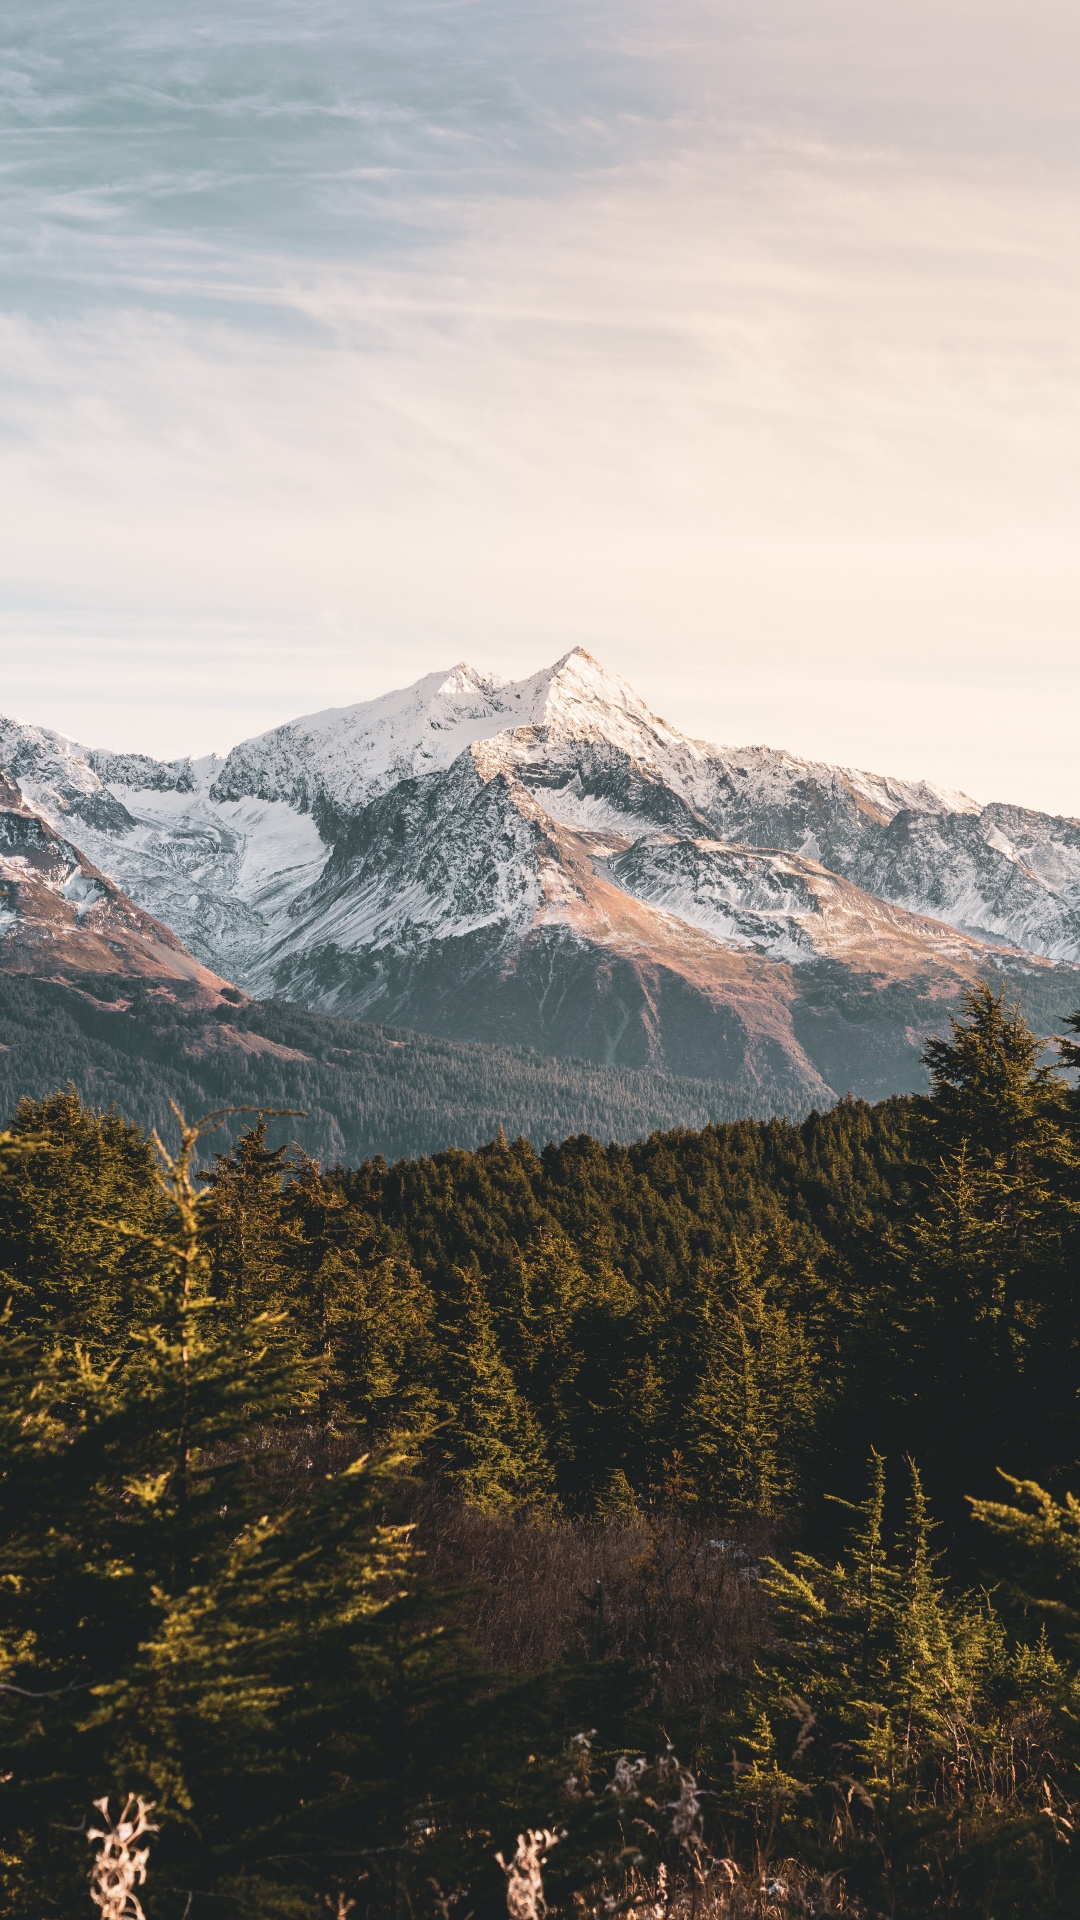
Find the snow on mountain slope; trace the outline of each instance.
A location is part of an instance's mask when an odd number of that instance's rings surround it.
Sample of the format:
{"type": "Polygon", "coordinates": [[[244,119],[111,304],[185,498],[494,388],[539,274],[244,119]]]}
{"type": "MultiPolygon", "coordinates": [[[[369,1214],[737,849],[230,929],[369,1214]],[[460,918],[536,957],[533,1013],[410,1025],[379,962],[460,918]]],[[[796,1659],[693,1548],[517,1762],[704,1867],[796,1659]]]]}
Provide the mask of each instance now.
{"type": "Polygon", "coordinates": [[[127,824],[125,813],[93,768],[87,750],[42,727],[27,725],[0,715],[0,768],[16,783],[27,802],[56,823],[73,814],[83,825],[97,824],[104,832],[123,833],[127,824]]]}
{"type": "MultiPolygon", "coordinates": [[[[769,855],[684,836],[589,831],[552,819],[529,788],[503,772],[485,778],[473,752],[439,775],[393,790],[366,809],[336,848],[320,881],[296,907],[252,987],[331,1012],[476,1039],[517,1041],[550,1052],[720,1079],[805,1103],[827,1101],[848,1086],[872,1095],[920,1084],[919,1052],[964,987],[982,977],[988,949],[973,939],[872,898],[802,856],[769,855]]],[[[1017,981],[1058,984],[1054,967],[1007,952],[998,961],[1017,981]]]]}
{"type": "MultiPolygon", "coordinates": [[[[580,648],[551,667],[516,683],[483,676],[461,663],[446,674],[430,674],[410,688],[370,701],[301,718],[242,744],[228,755],[213,785],[214,798],[258,797],[283,800],[341,822],[402,781],[444,771],[474,743],[498,741],[507,763],[521,759],[544,762],[562,745],[598,744],[631,758],[656,778],[675,782],[681,789],[690,770],[707,766],[710,749],[689,741],[657,719],[624,681],[601,668],[580,648]]],[[[500,754],[490,757],[492,771],[500,754]]]]}
{"type": "Polygon", "coordinates": [[[722,940],[746,945],[796,966],[824,958],[873,972],[902,973],[907,959],[919,969],[936,964],[963,969],[976,969],[982,956],[979,944],[942,922],[913,915],[867,893],[803,855],[754,850],[713,840],[646,835],[608,861],[606,871],[626,891],[722,940]]]}
{"type": "Polygon", "coordinates": [[[317,881],[292,906],[278,936],[267,949],[257,977],[261,990],[271,990],[281,956],[307,954],[331,945],[343,953],[453,939],[485,929],[510,929],[523,925],[544,898],[541,872],[546,841],[544,815],[526,793],[511,794],[504,782],[483,780],[467,752],[442,772],[398,787],[372,802],[338,844],[317,881]]]}
{"type": "Polygon", "coordinates": [[[176,930],[185,943],[229,976],[243,982],[253,973],[267,945],[287,922],[290,909],[322,872],[329,851],[311,816],[283,803],[253,800],[216,801],[211,798],[213,768],[198,770],[191,790],[113,785],[111,793],[122,805],[130,823],[120,836],[91,827],[81,828],[80,839],[93,860],[115,874],[125,890],[176,930]]]}
{"type": "Polygon", "coordinates": [[[984,939],[999,939],[1055,959],[1075,962],[1080,955],[1080,822],[992,802],[977,815],[899,813],[850,863],[851,876],[875,893],[974,932],[984,939]]]}
{"type": "Polygon", "coordinates": [[[217,1003],[226,982],[205,968],[185,949],[175,933],[135,905],[73,845],[28,806],[15,782],[0,772],[0,969],[52,978],[108,974],[136,976],[205,1006],[217,1003]]]}
{"type": "Polygon", "coordinates": [[[802,852],[842,873],[902,810],[924,817],[979,814],[978,804],[968,797],[924,782],[909,782],[801,760],[770,748],[756,747],[742,750],[718,749],[713,760],[714,789],[703,811],[716,832],[733,842],[802,852]]]}
{"type": "Polygon", "coordinates": [[[561,815],[578,801],[603,800],[603,789],[628,768],[655,804],[657,789],[732,831],[768,820],[785,821],[779,832],[811,832],[837,800],[879,825],[903,808],[934,811],[978,809],[969,798],[931,786],[809,763],[768,749],[723,750],[681,734],[655,715],[620,676],[609,673],[580,648],[526,680],[501,682],[460,664],[446,674],[431,674],[400,693],[298,719],[232,749],[212,784],[214,798],[262,797],[321,812],[340,824],[401,781],[444,771],[467,749],[483,744],[482,766],[488,778],[501,769],[542,790],[549,810],[561,815]]]}
{"type": "MultiPolygon", "coordinates": [[[[317,883],[295,902],[253,979],[262,993],[290,986],[316,956],[399,955],[484,932],[491,942],[512,943],[534,928],[560,926],[599,945],[619,943],[631,900],[700,929],[716,942],[796,964],[826,957],[869,967],[891,977],[941,965],[973,975],[983,951],[978,942],[939,921],[923,919],[875,898],[802,855],[758,852],[705,837],[637,829],[611,807],[607,819],[583,825],[557,818],[530,787],[503,770],[492,773],[484,752],[473,748],[442,773],[392,790],[369,806],[340,840],[317,883]]],[[[659,948],[670,943],[670,929],[643,934],[644,916],[636,911],[632,940],[659,948]]]]}
{"type": "Polygon", "coordinates": [[[284,914],[321,871],[329,852],[311,816],[283,802],[215,801],[210,792],[223,763],[215,757],[162,763],[145,756],[88,750],[50,731],[0,718],[0,761],[27,800],[58,832],[71,833],[88,857],[213,968],[239,979],[253,968],[284,914]]]}
{"type": "Polygon", "coordinates": [[[353,814],[399,782],[446,769],[471,742],[499,730],[509,719],[502,685],[461,664],[447,674],[431,673],[407,689],[365,702],[304,717],[245,742],[229,752],[211,789],[216,800],[234,800],[250,796],[279,801],[340,820],[353,814]]]}
{"type": "Polygon", "coordinates": [[[837,1079],[879,1090],[909,1082],[923,1034],[965,985],[988,971],[1025,981],[1051,1011],[1080,999],[1080,984],[1056,963],[1080,961],[1080,824],[974,800],[938,787],[819,764],[764,747],[725,749],[686,737],[653,714],[628,685],[579,649],[528,679],[502,682],[461,665],[393,695],[301,718],[241,744],[222,759],[161,761],[83,748],[43,729],[0,720],[0,758],[36,810],[205,961],[255,993],[284,995],[328,1011],[402,1022],[463,1038],[524,1039],[545,1050],[695,1071],[777,1086],[786,1074],[802,1100],[822,1098],[837,1079]]]}

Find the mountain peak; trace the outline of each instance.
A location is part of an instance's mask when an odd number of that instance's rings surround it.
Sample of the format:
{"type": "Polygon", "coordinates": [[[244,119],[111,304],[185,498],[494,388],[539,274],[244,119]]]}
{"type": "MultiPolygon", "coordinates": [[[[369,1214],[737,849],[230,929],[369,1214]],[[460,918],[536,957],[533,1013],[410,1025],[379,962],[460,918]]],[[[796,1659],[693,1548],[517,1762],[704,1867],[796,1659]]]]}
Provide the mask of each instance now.
{"type": "Polygon", "coordinates": [[[347,814],[403,780],[445,770],[461,753],[481,742],[526,737],[539,730],[547,741],[582,741],[610,747],[648,763],[690,744],[655,716],[622,678],[606,669],[582,647],[575,647],[550,666],[518,682],[484,674],[464,661],[426,675],[407,687],[367,701],[304,716],[239,745],[228,757],[212,789],[218,799],[237,799],[246,794],[285,799],[311,808],[320,797],[347,814]]]}
{"type": "Polygon", "coordinates": [[[812,1052],[816,1088],[853,1083],[856,1058],[865,1088],[911,1083],[924,1027],[982,967],[1030,980],[1048,1019],[1075,1002],[1077,973],[1046,961],[1080,962],[1080,824],[972,802],[927,785],[807,761],[768,748],[716,749],[668,726],[617,673],[579,645],[529,677],[503,680],[459,660],[381,697],[304,716],[240,744],[223,763],[157,763],[137,754],[90,753],[44,731],[0,721],[0,762],[12,856],[6,878],[39,967],[57,914],[82,942],[106,911],[107,876],[224,976],[325,1009],[570,1051],[741,1075],[777,1047],[804,1091],[812,1052]],[[77,820],[83,860],[30,841],[45,810],[58,843],[77,820]],[[863,1044],[870,983],[908,983],[870,1024],[863,1044]],[[823,962],[833,969],[825,1018],[814,982],[823,962]]]}
{"type": "Polygon", "coordinates": [[[242,743],[229,754],[212,788],[216,798],[237,799],[251,793],[311,807],[320,797],[349,812],[401,781],[445,768],[473,742],[506,726],[503,685],[461,661],[452,667],[431,672],[409,686],[362,702],[305,715],[242,743]]]}
{"type": "Polygon", "coordinates": [[[578,646],[538,673],[500,691],[500,698],[519,712],[518,726],[543,728],[548,739],[582,740],[615,747],[637,760],[652,761],[657,751],[688,750],[692,743],[653,713],[625,679],[601,664],[584,647],[578,646]]]}

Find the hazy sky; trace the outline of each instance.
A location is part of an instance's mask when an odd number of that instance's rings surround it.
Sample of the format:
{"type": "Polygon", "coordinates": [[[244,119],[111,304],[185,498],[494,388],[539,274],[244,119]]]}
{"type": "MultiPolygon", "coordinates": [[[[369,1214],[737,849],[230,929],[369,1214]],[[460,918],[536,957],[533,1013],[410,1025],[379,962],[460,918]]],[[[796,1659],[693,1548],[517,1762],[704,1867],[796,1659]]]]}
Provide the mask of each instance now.
{"type": "Polygon", "coordinates": [[[738,744],[753,739],[1080,815],[1080,11],[1055,0],[256,0],[8,0],[1,28],[0,256],[5,263],[0,331],[0,707],[102,745],[201,753],[303,711],[366,697],[458,659],[517,675],[582,642],[689,732],[738,744]]]}

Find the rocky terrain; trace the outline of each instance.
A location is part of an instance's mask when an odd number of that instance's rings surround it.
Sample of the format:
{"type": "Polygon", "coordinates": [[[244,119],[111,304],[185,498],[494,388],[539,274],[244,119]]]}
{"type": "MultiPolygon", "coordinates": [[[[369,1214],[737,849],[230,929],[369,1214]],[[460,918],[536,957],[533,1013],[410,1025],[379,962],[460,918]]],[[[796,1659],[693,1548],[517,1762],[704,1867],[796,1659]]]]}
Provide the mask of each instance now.
{"type": "Polygon", "coordinates": [[[23,801],[19,788],[9,776],[0,772],[0,971],[27,974],[44,979],[69,980],[84,975],[113,976],[150,983],[190,1005],[216,1006],[228,984],[189,953],[175,933],[137,906],[73,844],[23,801]]]}
{"type": "Polygon", "coordinates": [[[545,1053],[721,1081],[800,1107],[852,1090],[873,1096],[921,1084],[920,1049],[967,984],[986,977],[1017,991],[1044,1032],[1080,1002],[1080,823],[912,782],[807,762],[771,748],[724,749],[685,737],[653,714],[625,683],[579,650],[523,682],[498,682],[462,665],[384,698],[303,718],[236,746],[223,760],[165,762],[79,747],[43,729],[0,720],[0,760],[25,807],[185,945],[203,966],[254,995],[282,997],[327,1014],[398,1024],[449,1037],[527,1045],[545,1053]]]}

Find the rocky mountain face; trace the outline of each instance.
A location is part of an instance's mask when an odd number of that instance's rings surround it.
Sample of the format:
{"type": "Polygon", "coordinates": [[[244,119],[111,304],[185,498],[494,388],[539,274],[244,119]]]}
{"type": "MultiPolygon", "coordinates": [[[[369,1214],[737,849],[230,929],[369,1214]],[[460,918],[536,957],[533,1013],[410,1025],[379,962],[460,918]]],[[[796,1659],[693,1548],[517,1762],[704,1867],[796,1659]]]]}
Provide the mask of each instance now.
{"type": "Polygon", "coordinates": [[[0,970],[59,980],[110,975],[139,980],[191,1005],[213,1006],[228,984],[193,957],[170,929],[139,908],[69,840],[26,804],[16,783],[0,772],[0,970]]]}
{"type": "Polygon", "coordinates": [[[46,731],[0,720],[0,761],[27,806],[215,970],[255,994],[284,997],[324,1012],[408,1026],[458,1039],[510,1042],[549,1053],[714,1079],[789,1107],[853,1090],[873,1096],[920,1083],[919,1049],[967,983],[1005,978],[1045,1028],[1080,1002],[1080,824],[932,787],[808,762],[768,748],[720,749],[682,735],[652,714],[628,686],[580,651],[522,682],[498,682],[461,666],[381,699],[310,716],[240,744],[223,760],[165,762],[80,748],[46,731]]]}

